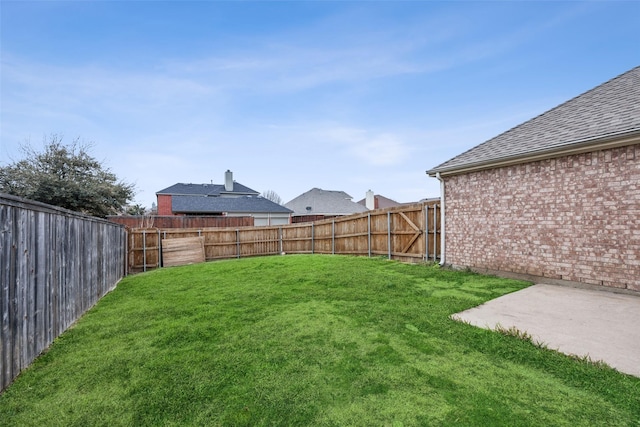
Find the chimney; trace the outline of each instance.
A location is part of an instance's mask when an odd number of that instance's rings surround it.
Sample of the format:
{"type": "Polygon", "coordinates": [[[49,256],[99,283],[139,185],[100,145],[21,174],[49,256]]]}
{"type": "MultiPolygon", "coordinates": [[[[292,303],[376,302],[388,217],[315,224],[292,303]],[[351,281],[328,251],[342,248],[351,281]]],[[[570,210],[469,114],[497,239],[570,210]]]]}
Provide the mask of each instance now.
{"type": "Polygon", "coordinates": [[[228,169],[225,173],[225,190],[229,192],[233,191],[233,186],[234,188],[233,181],[233,173],[229,170],[228,169]]]}
{"type": "Polygon", "coordinates": [[[369,190],[366,193],[365,204],[366,208],[370,210],[374,210],[375,208],[375,200],[373,191],[369,190]]]}

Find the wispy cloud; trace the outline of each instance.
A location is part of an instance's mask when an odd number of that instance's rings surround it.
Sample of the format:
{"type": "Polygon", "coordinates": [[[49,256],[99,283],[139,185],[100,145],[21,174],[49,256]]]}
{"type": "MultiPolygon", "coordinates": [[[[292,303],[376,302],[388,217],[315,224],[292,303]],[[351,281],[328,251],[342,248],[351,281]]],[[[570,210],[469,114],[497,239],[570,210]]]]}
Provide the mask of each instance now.
{"type": "Polygon", "coordinates": [[[31,102],[54,103],[61,106],[77,107],[80,102],[88,107],[100,105],[115,108],[138,106],[142,108],[150,108],[173,103],[176,99],[209,96],[213,95],[213,88],[195,80],[178,76],[171,76],[146,70],[133,72],[110,67],[106,64],[98,65],[85,65],[55,66],[17,58],[13,55],[8,58],[4,55],[2,67],[7,89],[11,90],[14,99],[27,99],[31,102]]]}
{"type": "Polygon", "coordinates": [[[384,166],[401,164],[404,161],[411,155],[411,147],[403,141],[401,137],[392,133],[388,132],[345,127],[321,126],[316,131],[317,137],[335,146],[339,147],[339,151],[356,161],[363,162],[368,165],[377,166],[384,166]]]}
{"type": "Polygon", "coordinates": [[[422,19],[412,19],[407,23],[400,22],[380,28],[373,26],[360,26],[352,21],[353,15],[346,13],[325,21],[320,21],[308,28],[284,31],[250,40],[245,40],[242,48],[206,51],[165,60],[161,68],[170,75],[188,76],[197,80],[234,90],[245,90],[270,93],[308,90],[336,83],[362,83],[375,79],[436,71],[446,69],[471,58],[458,46],[461,41],[460,33],[464,26],[451,25],[454,17],[427,16],[422,19]]]}
{"type": "Polygon", "coordinates": [[[54,132],[86,133],[87,137],[97,137],[102,129],[108,130],[113,137],[122,137],[123,130],[130,137],[139,136],[140,132],[151,134],[157,131],[180,127],[191,124],[200,111],[208,113],[209,123],[215,123],[216,118],[212,111],[221,110],[221,98],[214,89],[206,84],[192,79],[141,70],[133,72],[111,68],[104,64],[66,66],[45,64],[6,54],[2,58],[3,86],[2,100],[3,130],[3,141],[6,145],[15,144],[29,136],[37,137],[54,132]]]}
{"type": "MultiPolygon", "coordinates": [[[[391,197],[402,189],[405,200],[417,199],[427,181],[423,171],[542,111],[540,94],[532,94],[529,104],[500,92],[499,78],[509,77],[518,86],[532,61],[549,56],[548,33],[554,41],[586,14],[590,23],[599,22],[592,9],[610,8],[598,3],[549,3],[469,2],[363,3],[357,2],[276,6],[246,5],[266,12],[268,16],[248,17],[243,8],[193,3],[193,9],[180,9],[179,19],[171,13],[174,4],[152,5],[156,21],[146,18],[144,5],[117,2],[100,7],[112,12],[107,20],[88,4],[96,31],[50,24],[56,20],[43,11],[38,18],[47,25],[30,27],[34,49],[14,50],[25,46],[27,29],[8,40],[3,31],[2,70],[2,125],[0,165],[7,153],[18,154],[11,146],[29,137],[36,142],[44,135],[56,132],[97,141],[98,157],[107,156],[116,173],[138,184],[148,206],[155,191],[179,181],[220,181],[223,170],[233,169],[245,185],[275,189],[287,200],[316,185],[359,195],[369,188],[391,197]],[[132,40],[129,46],[113,21],[125,16],[132,40]],[[215,26],[195,13],[215,10],[220,20],[215,26]],[[145,22],[143,32],[133,25],[138,17],[145,22]],[[186,31],[172,33],[159,23],[186,31]],[[265,25],[255,30],[252,19],[265,25]]],[[[20,18],[32,22],[33,15],[25,13],[20,18]]],[[[557,48],[553,54],[564,57],[565,52],[557,48]]],[[[87,21],[78,9],[76,19],[87,21]]],[[[29,5],[36,10],[42,7],[36,2],[29,5]]],[[[59,13],[67,12],[61,2],[59,13]]]]}

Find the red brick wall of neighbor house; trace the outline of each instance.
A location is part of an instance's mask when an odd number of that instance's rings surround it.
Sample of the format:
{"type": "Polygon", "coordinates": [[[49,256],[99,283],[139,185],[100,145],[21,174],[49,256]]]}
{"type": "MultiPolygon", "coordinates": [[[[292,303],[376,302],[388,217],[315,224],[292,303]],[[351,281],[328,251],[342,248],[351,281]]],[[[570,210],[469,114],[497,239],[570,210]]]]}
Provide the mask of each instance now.
{"type": "Polygon", "coordinates": [[[640,291],[640,145],[582,154],[448,177],[445,182],[446,263],[454,265],[531,275],[640,291]]]}
{"type": "Polygon", "coordinates": [[[167,195],[157,194],[157,215],[160,216],[173,215],[172,210],[171,195],[167,195]]]}

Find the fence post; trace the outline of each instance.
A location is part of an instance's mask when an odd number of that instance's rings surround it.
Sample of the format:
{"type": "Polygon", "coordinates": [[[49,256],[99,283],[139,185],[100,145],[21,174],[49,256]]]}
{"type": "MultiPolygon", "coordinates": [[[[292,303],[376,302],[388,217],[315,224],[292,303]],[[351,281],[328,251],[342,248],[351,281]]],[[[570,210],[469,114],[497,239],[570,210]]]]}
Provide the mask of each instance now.
{"type": "Polygon", "coordinates": [[[312,221],[311,228],[311,253],[314,254],[314,234],[315,236],[314,229],[314,224],[312,221]]]}
{"type": "Polygon", "coordinates": [[[368,227],[367,231],[368,239],[368,257],[371,258],[371,214],[372,213],[368,212],[368,227]]]}
{"type": "Polygon", "coordinates": [[[332,222],[332,255],[336,254],[335,253],[335,219],[333,219],[332,222]]]}
{"type": "Polygon", "coordinates": [[[129,254],[130,250],[129,241],[129,232],[127,228],[126,227],[124,233],[126,245],[124,252],[125,252],[124,268],[123,277],[127,276],[129,273],[129,254]]]}
{"type": "Polygon", "coordinates": [[[147,263],[146,262],[146,231],[147,230],[143,229],[143,272],[146,272],[147,263]]]}
{"type": "Polygon", "coordinates": [[[158,247],[158,268],[161,268],[162,266],[162,246],[161,242],[162,242],[160,229],[158,229],[157,235],[158,239],[158,243],[157,241],[158,247]]]}
{"type": "Polygon", "coordinates": [[[424,260],[428,262],[429,256],[429,241],[428,243],[429,233],[428,221],[429,211],[429,206],[425,204],[423,207],[425,211],[424,220],[425,218],[425,228],[424,226],[425,234],[424,232],[425,240],[425,255],[424,260]]]}
{"type": "Polygon", "coordinates": [[[437,257],[437,249],[438,245],[437,238],[437,212],[439,208],[439,205],[435,204],[434,203],[433,210],[433,225],[434,245],[433,260],[436,261],[437,257]]]}
{"type": "Polygon", "coordinates": [[[282,227],[279,227],[279,253],[282,254],[283,252],[283,232],[282,227]]]}
{"type": "Polygon", "coordinates": [[[240,230],[236,229],[236,238],[237,256],[236,256],[239,260],[240,256],[240,244],[239,235],[239,231],[240,230]]]}
{"type": "Polygon", "coordinates": [[[387,213],[387,217],[388,237],[388,258],[390,261],[392,256],[391,245],[391,213],[389,210],[387,213]]]}

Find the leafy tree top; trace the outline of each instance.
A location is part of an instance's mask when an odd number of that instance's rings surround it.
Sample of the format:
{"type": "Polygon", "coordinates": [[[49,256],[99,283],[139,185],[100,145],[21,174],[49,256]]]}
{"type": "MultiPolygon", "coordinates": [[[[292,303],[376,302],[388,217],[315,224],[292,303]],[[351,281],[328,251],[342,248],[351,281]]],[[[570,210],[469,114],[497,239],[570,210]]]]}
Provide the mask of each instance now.
{"type": "Polygon", "coordinates": [[[0,168],[0,192],[11,194],[95,216],[102,217],[121,212],[134,195],[134,185],[122,182],[107,168],[88,153],[90,146],[76,139],[69,144],[64,144],[61,137],[52,134],[45,142],[42,152],[35,150],[28,144],[22,144],[23,159],[0,168]]]}

